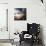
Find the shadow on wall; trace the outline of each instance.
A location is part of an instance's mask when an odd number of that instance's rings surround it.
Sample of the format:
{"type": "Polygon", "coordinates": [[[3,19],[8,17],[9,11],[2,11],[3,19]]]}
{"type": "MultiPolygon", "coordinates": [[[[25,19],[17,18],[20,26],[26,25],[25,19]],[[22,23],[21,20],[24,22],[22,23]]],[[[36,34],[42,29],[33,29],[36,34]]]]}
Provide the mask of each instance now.
{"type": "Polygon", "coordinates": [[[43,27],[44,26],[40,25],[40,38],[42,41],[42,46],[45,46],[44,43],[43,31],[43,27]]]}

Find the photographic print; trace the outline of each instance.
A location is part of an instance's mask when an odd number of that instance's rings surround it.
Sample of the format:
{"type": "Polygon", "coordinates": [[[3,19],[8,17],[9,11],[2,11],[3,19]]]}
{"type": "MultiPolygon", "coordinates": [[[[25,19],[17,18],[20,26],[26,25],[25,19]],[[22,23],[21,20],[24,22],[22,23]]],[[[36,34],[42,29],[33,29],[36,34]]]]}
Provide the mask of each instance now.
{"type": "Polygon", "coordinates": [[[17,8],[13,9],[15,10],[14,16],[14,20],[26,20],[26,8],[17,8]]]}

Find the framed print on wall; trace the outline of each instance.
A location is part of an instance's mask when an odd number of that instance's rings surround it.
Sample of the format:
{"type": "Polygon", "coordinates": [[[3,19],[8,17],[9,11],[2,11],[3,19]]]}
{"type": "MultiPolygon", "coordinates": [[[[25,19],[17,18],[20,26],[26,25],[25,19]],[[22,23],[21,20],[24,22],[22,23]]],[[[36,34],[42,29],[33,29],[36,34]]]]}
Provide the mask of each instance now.
{"type": "Polygon", "coordinates": [[[14,14],[14,20],[26,20],[26,8],[15,8],[14,11],[15,11],[14,14]]]}

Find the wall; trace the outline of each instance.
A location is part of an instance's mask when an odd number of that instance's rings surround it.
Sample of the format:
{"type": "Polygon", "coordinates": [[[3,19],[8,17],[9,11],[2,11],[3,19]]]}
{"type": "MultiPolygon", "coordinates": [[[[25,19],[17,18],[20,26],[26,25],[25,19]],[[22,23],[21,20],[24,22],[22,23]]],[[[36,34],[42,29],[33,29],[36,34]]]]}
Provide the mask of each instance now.
{"type": "Polygon", "coordinates": [[[13,0],[15,1],[11,0],[13,1],[9,2],[9,30],[11,33],[10,34],[11,38],[15,38],[13,36],[14,34],[13,33],[18,30],[20,31],[27,30],[27,22],[30,23],[40,23],[42,26],[42,30],[44,38],[45,45],[46,43],[46,35],[45,37],[46,29],[46,22],[45,9],[45,4],[42,4],[40,0],[21,0],[17,1],[19,0],[13,0]],[[14,21],[14,8],[27,8],[27,20],[25,21],[14,21]]]}
{"type": "Polygon", "coordinates": [[[0,0],[0,3],[8,3],[8,0],[0,0]]]}

